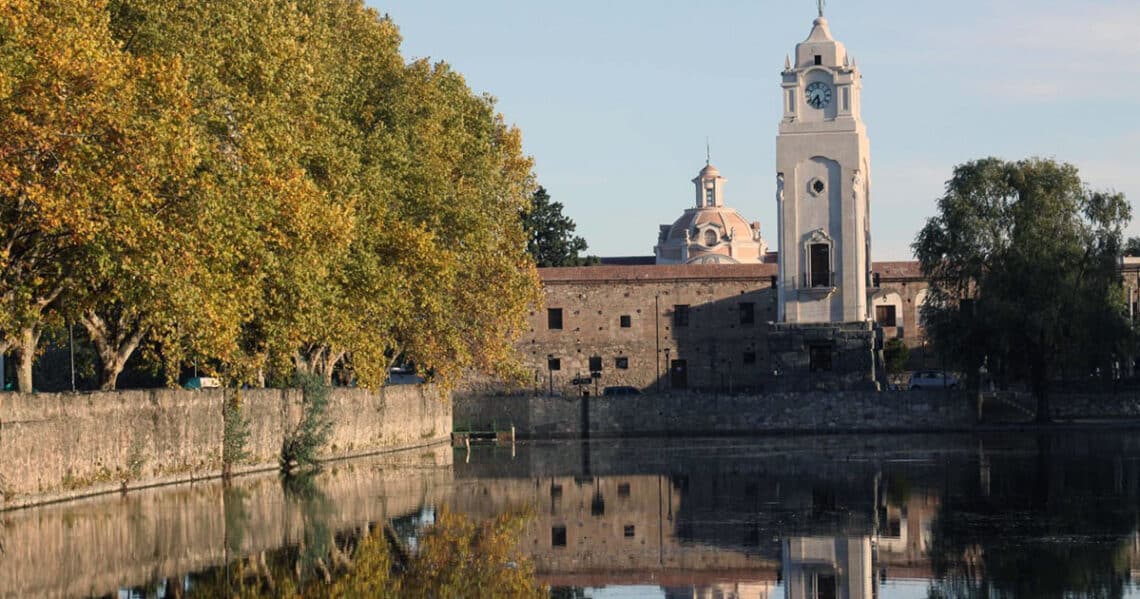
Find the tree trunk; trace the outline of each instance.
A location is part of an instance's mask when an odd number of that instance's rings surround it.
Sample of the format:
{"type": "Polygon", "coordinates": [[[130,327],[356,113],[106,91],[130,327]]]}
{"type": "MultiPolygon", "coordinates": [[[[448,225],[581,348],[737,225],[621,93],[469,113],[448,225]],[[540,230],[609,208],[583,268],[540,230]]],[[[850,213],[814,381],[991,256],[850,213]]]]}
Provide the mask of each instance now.
{"type": "Polygon", "coordinates": [[[99,381],[100,389],[106,391],[115,390],[117,386],[117,378],[124,368],[127,361],[136,350],[146,332],[146,328],[140,325],[137,319],[133,319],[121,314],[116,322],[109,323],[93,311],[82,315],[80,320],[95,347],[101,363],[99,381]]]}
{"type": "Polygon", "coordinates": [[[33,381],[32,372],[36,350],[41,331],[31,328],[25,328],[20,331],[15,351],[17,362],[17,384],[19,393],[33,393],[33,381]]]}

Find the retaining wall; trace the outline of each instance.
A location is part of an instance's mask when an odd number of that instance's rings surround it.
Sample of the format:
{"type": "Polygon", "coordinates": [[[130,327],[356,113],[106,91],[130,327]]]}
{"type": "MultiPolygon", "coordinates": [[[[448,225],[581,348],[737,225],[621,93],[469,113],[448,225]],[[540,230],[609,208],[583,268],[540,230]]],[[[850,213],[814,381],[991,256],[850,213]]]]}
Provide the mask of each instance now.
{"type": "MultiPolygon", "coordinates": [[[[236,473],[276,468],[284,436],[295,427],[301,416],[301,393],[297,390],[155,390],[74,394],[0,394],[0,509],[95,493],[220,476],[222,469],[223,403],[237,392],[242,416],[248,421],[247,459],[233,466],[236,473]]],[[[437,443],[448,438],[452,419],[450,397],[431,386],[399,385],[373,391],[339,388],[331,390],[327,415],[333,424],[331,438],[320,457],[334,459],[437,443]]]]}
{"type": "Polygon", "coordinates": [[[702,435],[749,434],[769,432],[862,432],[930,430],[959,430],[972,427],[976,421],[974,407],[962,395],[939,392],[897,392],[842,391],[737,395],[682,393],[605,397],[483,396],[456,396],[453,404],[456,427],[486,428],[493,423],[501,428],[513,424],[519,437],[578,437],[585,431],[596,437],[631,435],[702,435]]]}

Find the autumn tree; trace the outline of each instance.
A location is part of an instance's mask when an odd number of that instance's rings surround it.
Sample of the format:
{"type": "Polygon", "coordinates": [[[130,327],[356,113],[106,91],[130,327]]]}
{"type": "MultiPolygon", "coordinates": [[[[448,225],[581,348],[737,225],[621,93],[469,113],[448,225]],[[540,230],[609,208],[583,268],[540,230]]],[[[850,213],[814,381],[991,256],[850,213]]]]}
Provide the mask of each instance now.
{"type": "Polygon", "coordinates": [[[539,267],[571,266],[579,265],[581,261],[580,254],[588,248],[584,238],[573,235],[577,225],[562,213],[563,207],[561,203],[552,201],[545,187],[540,187],[532,194],[530,205],[522,213],[523,227],[527,234],[527,250],[539,267]]]}
{"type": "Polygon", "coordinates": [[[1131,334],[1121,314],[1123,295],[1116,264],[1123,244],[1122,232],[1132,213],[1122,194],[1091,191],[1082,182],[1074,166],[1049,160],[1033,159],[1011,162],[989,158],[957,166],[938,204],[940,213],[930,219],[912,244],[930,288],[923,311],[926,333],[938,352],[977,383],[977,374],[983,363],[991,373],[1028,383],[1037,401],[1037,419],[1049,419],[1049,391],[1054,380],[1065,373],[1086,375],[1098,368],[1110,373],[1112,360],[1119,358],[1131,334]]]}
{"type": "Polygon", "coordinates": [[[111,261],[127,262],[151,251],[142,239],[132,239],[136,249],[109,256],[95,249],[104,241],[123,232],[115,230],[123,220],[141,216],[153,226],[156,221],[153,210],[161,210],[163,186],[186,174],[194,153],[184,116],[189,101],[179,60],[143,60],[123,52],[111,36],[106,5],[103,1],[1,0],[0,13],[0,125],[6,133],[0,141],[0,275],[0,349],[16,348],[19,390],[32,391],[32,362],[43,326],[51,318],[61,318],[62,299],[89,285],[82,271],[87,266],[97,270],[111,261]]]}

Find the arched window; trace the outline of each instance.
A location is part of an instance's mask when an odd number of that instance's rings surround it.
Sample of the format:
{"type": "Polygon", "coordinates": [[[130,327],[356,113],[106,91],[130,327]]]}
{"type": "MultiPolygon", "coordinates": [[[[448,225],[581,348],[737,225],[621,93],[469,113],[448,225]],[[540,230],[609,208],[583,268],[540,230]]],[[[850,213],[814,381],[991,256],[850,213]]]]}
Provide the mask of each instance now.
{"type": "Polygon", "coordinates": [[[715,231],[711,229],[709,229],[704,232],[704,244],[707,246],[712,246],[717,244],[718,237],[715,231]]]}

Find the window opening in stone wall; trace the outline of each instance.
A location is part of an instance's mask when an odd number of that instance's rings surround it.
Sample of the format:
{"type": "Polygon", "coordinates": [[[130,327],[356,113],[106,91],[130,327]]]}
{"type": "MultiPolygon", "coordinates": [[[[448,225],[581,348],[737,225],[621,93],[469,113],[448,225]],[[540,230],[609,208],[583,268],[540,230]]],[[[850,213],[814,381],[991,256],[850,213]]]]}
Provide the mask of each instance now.
{"type": "Polygon", "coordinates": [[[591,356],[589,359],[589,370],[592,372],[602,372],[602,356],[591,356]]]}
{"type": "Polygon", "coordinates": [[[751,302],[744,302],[739,304],[740,316],[740,324],[745,325],[750,325],[755,323],[755,304],[751,302]]]}
{"type": "Polygon", "coordinates": [[[548,308],[548,329],[553,330],[561,330],[563,327],[563,312],[561,308],[548,308]]]}
{"type": "Polygon", "coordinates": [[[837,576],[833,573],[821,573],[817,575],[816,582],[817,587],[815,597],[815,599],[837,599],[838,591],[837,576]]]}
{"type": "Polygon", "coordinates": [[[630,497],[630,483],[619,483],[617,490],[619,497],[630,497]]]}
{"type": "Polygon", "coordinates": [[[897,326],[896,313],[896,306],[892,305],[881,305],[875,307],[875,320],[880,326],[889,327],[893,327],[897,326]]]}
{"type": "Polygon", "coordinates": [[[625,538],[631,538],[635,537],[635,525],[625,525],[623,532],[625,538]]]}
{"type": "Polygon", "coordinates": [[[620,315],[620,328],[631,328],[631,315],[620,315]]]}
{"type": "Polygon", "coordinates": [[[551,528],[551,545],[555,547],[565,547],[567,543],[567,530],[565,526],[556,526],[551,528]]]}
{"type": "Polygon", "coordinates": [[[832,370],[832,354],[830,345],[816,345],[809,348],[809,358],[810,362],[809,369],[812,372],[826,372],[832,370]]]}
{"type": "Polygon", "coordinates": [[[814,64],[817,65],[822,65],[822,56],[820,55],[814,55],[814,64]]]}
{"type": "Polygon", "coordinates": [[[743,364],[748,365],[754,365],[756,362],[756,357],[757,357],[755,352],[750,351],[748,352],[744,352],[742,356],[743,360],[743,364]]]}
{"type": "Polygon", "coordinates": [[[704,244],[707,246],[715,246],[718,240],[718,237],[715,231],[710,229],[704,232],[704,244]]]}
{"type": "Polygon", "coordinates": [[[830,246],[825,243],[817,243],[809,245],[810,267],[810,287],[826,287],[831,286],[830,253],[830,246]]]}
{"type": "Polygon", "coordinates": [[[615,368],[624,370],[629,368],[628,357],[616,357],[615,360],[615,368]]]}
{"type": "Polygon", "coordinates": [[[823,192],[825,188],[825,184],[819,180],[813,181],[812,188],[817,195],[823,192]]]}
{"type": "Polygon", "coordinates": [[[548,358],[548,370],[553,371],[560,371],[560,358],[548,358]]]}
{"type": "Polygon", "coordinates": [[[689,325],[690,315],[690,305],[674,305],[673,318],[673,325],[676,327],[684,327],[689,325]]]}

